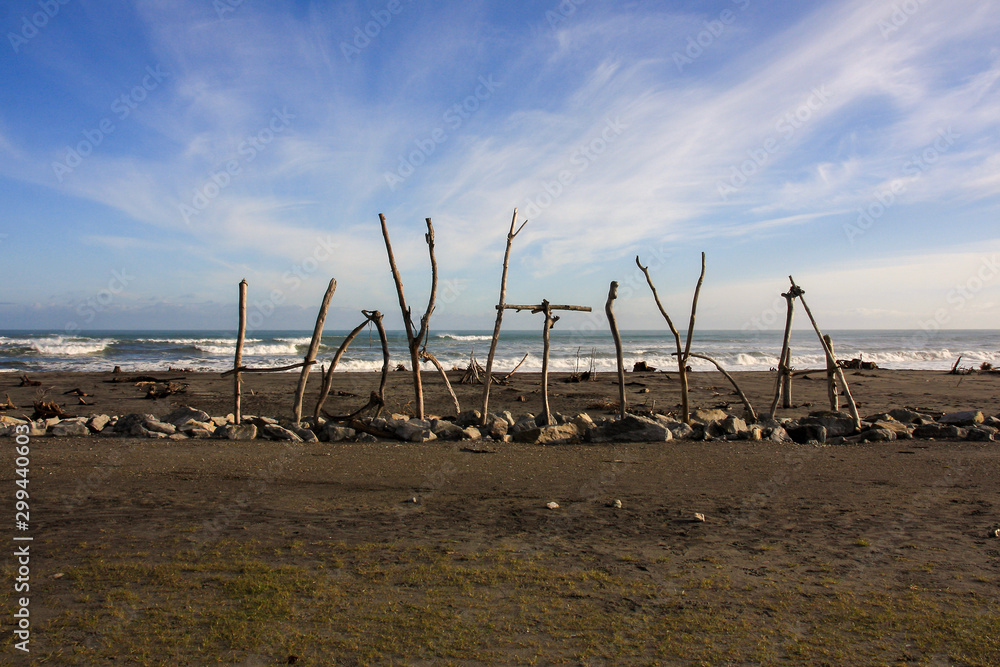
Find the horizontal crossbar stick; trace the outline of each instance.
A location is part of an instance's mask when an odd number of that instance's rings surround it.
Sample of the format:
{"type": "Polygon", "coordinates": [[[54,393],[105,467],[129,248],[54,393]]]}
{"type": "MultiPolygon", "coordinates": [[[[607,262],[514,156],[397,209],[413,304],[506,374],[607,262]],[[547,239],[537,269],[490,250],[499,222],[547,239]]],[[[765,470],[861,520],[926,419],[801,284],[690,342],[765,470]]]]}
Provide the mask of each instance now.
{"type": "MultiPolygon", "coordinates": [[[[525,310],[529,310],[535,313],[544,311],[544,306],[540,304],[535,305],[510,305],[496,306],[497,309],[510,309],[520,311],[525,310]]],[[[548,305],[549,310],[563,310],[574,311],[591,312],[593,308],[586,306],[560,305],[548,305]]]]}
{"type": "Polygon", "coordinates": [[[244,367],[240,367],[229,370],[221,374],[222,377],[226,377],[237,372],[244,373],[264,373],[285,371],[317,363],[316,361],[310,361],[308,362],[300,362],[296,364],[280,367],[256,369],[244,367]]]}

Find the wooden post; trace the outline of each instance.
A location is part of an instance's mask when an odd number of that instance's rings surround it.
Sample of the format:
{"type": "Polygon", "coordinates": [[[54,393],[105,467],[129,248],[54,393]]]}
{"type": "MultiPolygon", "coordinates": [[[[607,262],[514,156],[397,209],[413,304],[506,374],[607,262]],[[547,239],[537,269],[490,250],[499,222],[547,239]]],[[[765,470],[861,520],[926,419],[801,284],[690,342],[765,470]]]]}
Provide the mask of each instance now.
{"type": "Polygon", "coordinates": [[[549,331],[560,318],[551,314],[553,310],[562,310],[588,312],[592,310],[589,306],[559,305],[553,305],[544,299],[540,305],[504,305],[503,309],[520,310],[530,310],[533,314],[544,313],[545,319],[543,334],[543,356],[542,379],[543,413],[546,425],[552,424],[552,417],[549,406],[547,386],[548,374],[548,361],[550,344],[549,339],[549,331]]]}
{"type": "Polygon", "coordinates": [[[331,300],[337,286],[337,281],[331,278],[319,310],[311,341],[304,360],[306,363],[301,370],[293,405],[293,421],[297,423],[301,422],[302,403],[308,376],[317,353],[321,340],[326,317],[331,300]]]}
{"type": "Polygon", "coordinates": [[[785,356],[782,362],[782,366],[784,370],[782,381],[783,400],[782,407],[787,409],[792,407],[792,385],[791,358],[790,346],[785,352],[785,356]]]}
{"type": "Polygon", "coordinates": [[[856,430],[860,430],[861,426],[861,420],[854,400],[842,370],[836,362],[832,348],[828,346],[804,298],[804,291],[797,287],[794,282],[792,276],[789,276],[793,289],[798,289],[799,297],[812,325],[820,340],[827,358],[827,366],[833,368],[836,379],[840,383],[845,395],[850,413],[854,422],[854,426],[856,430]]]}
{"type": "MultiPolygon", "coordinates": [[[[247,289],[247,282],[244,278],[239,285],[239,320],[234,365],[234,369],[239,369],[242,365],[242,355],[246,329],[246,311],[247,289]]],[[[241,423],[241,377],[239,371],[234,372],[234,416],[236,425],[241,423]]]]}
{"type": "Polygon", "coordinates": [[[774,397],[770,409],[770,414],[773,419],[785,385],[785,377],[789,373],[790,357],[790,340],[794,310],[794,298],[798,295],[797,288],[793,287],[789,292],[781,295],[786,301],[786,318],[783,341],[779,359],[778,374],[776,380],[774,397]]]}
{"type": "MultiPolygon", "coordinates": [[[[831,365],[829,358],[827,364],[827,376],[828,390],[830,402],[830,407],[832,411],[839,411],[839,399],[838,390],[836,382],[836,370],[835,365],[831,365]]],[[[832,339],[829,335],[824,335],[823,339],[830,351],[831,355],[835,354],[832,339]]]]}
{"type": "Polygon", "coordinates": [[[500,333],[504,308],[506,301],[506,288],[510,256],[513,240],[528,222],[526,221],[515,231],[517,216],[517,209],[515,208],[513,214],[509,231],[507,235],[507,240],[502,269],[500,292],[495,325],[487,361],[483,391],[481,424],[486,424],[488,412],[493,363],[500,333]]]}
{"type": "Polygon", "coordinates": [[[617,281],[611,281],[610,286],[609,293],[605,308],[615,345],[616,353],[618,385],[619,385],[619,418],[624,419],[627,408],[626,400],[624,367],[622,343],[613,310],[613,303],[617,297],[617,292],[619,284],[617,281]]]}
{"type": "Polygon", "coordinates": [[[432,283],[427,308],[420,320],[420,329],[415,331],[411,310],[406,304],[401,278],[395,262],[384,215],[379,213],[380,222],[392,274],[396,288],[408,343],[412,367],[416,407],[415,411],[417,419],[423,419],[424,408],[420,368],[420,348],[428,332],[428,322],[434,308],[438,278],[436,260],[434,252],[434,232],[431,219],[425,218],[428,231],[425,235],[425,240],[428,246],[432,273],[432,283]]]}

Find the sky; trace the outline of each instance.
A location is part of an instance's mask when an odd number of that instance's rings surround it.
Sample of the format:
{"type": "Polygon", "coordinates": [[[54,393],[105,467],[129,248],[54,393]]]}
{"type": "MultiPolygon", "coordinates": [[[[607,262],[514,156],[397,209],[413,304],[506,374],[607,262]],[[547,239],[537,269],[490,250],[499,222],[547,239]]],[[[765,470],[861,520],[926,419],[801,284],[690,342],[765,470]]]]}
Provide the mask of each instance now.
{"type": "MultiPolygon", "coordinates": [[[[257,0],[6,0],[0,20],[0,329],[236,329],[239,280],[249,281],[249,313],[267,329],[311,329],[329,279],[338,281],[326,327],[347,329],[363,321],[360,309],[381,309],[390,329],[403,325],[377,216],[384,213],[414,319],[426,308],[430,277],[425,218],[432,218],[440,285],[432,329],[479,329],[493,326],[506,239],[515,207],[525,226],[512,245],[507,302],[584,304],[602,312],[612,279],[621,284],[615,310],[621,328],[660,328],[665,326],[634,259],[641,257],[674,321],[686,323],[703,251],[707,265],[696,326],[712,329],[781,329],[789,274],[804,289],[809,306],[824,329],[1000,328],[1000,1],[817,1],[720,0],[715,2],[487,1],[268,2],[257,0]]],[[[504,326],[534,329],[537,315],[509,314],[504,326]]],[[[574,327],[571,312],[558,327],[574,327]]]]}

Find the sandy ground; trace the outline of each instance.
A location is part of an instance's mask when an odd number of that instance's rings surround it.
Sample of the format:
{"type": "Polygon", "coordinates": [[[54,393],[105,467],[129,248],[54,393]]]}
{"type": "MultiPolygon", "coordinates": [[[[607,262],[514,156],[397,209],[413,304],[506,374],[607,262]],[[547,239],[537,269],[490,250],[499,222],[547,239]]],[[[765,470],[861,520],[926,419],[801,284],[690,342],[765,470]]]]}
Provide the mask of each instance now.
{"type": "MultiPolygon", "coordinates": [[[[988,539],[987,530],[1000,527],[1000,447],[995,443],[908,441],[844,447],[684,441],[544,447],[501,443],[470,452],[460,443],[354,443],[289,445],[275,442],[158,441],[98,437],[33,439],[30,448],[32,663],[217,664],[445,664],[1000,664],[1000,539],[988,539]],[[192,565],[235,544],[252,545],[254,562],[320,577],[324,555],[340,549],[350,575],[335,586],[357,593],[320,620],[296,607],[245,637],[211,634],[210,613],[261,591],[215,598],[221,565],[192,565]],[[598,573],[608,581],[577,592],[541,587],[534,593],[502,581],[449,597],[446,585],[422,569],[411,579],[399,574],[404,551],[416,549],[452,566],[488,557],[544,564],[554,572],[598,573]],[[395,606],[355,619],[361,600],[411,601],[421,600],[419,615],[434,618],[440,603],[449,622],[416,638],[372,624],[401,612],[395,606]],[[664,630],[670,620],[700,611],[728,620],[708,646],[664,630]],[[555,624],[561,608],[586,619],[594,635],[555,624]],[[465,618],[478,632],[467,645],[443,640],[465,618]],[[500,613],[535,626],[511,635],[500,613]],[[184,563],[171,579],[156,564],[184,563]],[[353,628],[332,629],[333,618],[352,618],[353,628]],[[608,637],[601,634],[612,618],[625,624],[608,637]],[[150,632],[161,639],[150,646],[135,638],[150,632]],[[139,577],[136,560],[154,568],[139,577]],[[363,545],[391,545],[358,555],[363,545]]],[[[38,374],[42,387],[17,387],[16,377],[0,377],[0,388],[20,407],[43,395],[78,414],[145,412],[161,415],[182,403],[219,415],[231,411],[231,382],[214,376],[155,372],[157,377],[183,377],[188,393],[160,401],[144,400],[142,389],[129,383],[107,384],[110,375],[38,374]],[[70,407],[77,387],[94,406],[70,407]]],[[[904,406],[940,411],[974,409],[1000,414],[1000,377],[876,371],[848,377],[863,414],[904,406]]],[[[245,413],[281,416],[289,411],[295,376],[259,375],[245,382],[245,413]]],[[[553,408],[563,412],[580,412],[617,391],[610,375],[589,383],[552,382],[553,408]]],[[[674,374],[630,376],[630,400],[666,407],[678,403],[674,374]]],[[[538,377],[525,374],[496,389],[494,407],[517,413],[538,409],[538,377]]],[[[692,402],[697,408],[737,403],[724,379],[713,374],[696,374],[692,402]]],[[[359,396],[331,398],[331,411],[359,407],[378,376],[343,374],[333,389],[359,396]]],[[[826,389],[820,380],[796,380],[792,416],[825,406],[826,389]]],[[[750,372],[739,377],[752,401],[765,409],[773,378],[750,372]]],[[[393,372],[389,407],[404,412],[409,404],[409,375],[393,372]]],[[[427,373],[428,412],[450,413],[439,379],[427,373]]],[[[12,498],[16,477],[13,441],[7,440],[0,483],[12,498]]],[[[9,631],[17,596],[8,584],[1,598],[9,631]]],[[[457,386],[463,401],[473,408],[481,388],[457,386]]],[[[2,661],[30,663],[5,640],[2,661]]],[[[3,561],[7,582],[17,574],[10,547],[3,561]]],[[[235,625],[259,628],[242,615],[235,625]]]]}

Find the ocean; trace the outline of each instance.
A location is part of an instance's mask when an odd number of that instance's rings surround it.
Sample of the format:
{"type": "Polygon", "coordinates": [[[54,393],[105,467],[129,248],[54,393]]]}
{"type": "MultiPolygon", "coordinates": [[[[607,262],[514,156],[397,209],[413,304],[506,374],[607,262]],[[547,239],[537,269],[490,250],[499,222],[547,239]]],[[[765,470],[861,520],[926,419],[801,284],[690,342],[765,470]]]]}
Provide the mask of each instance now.
{"type": "MultiPolygon", "coordinates": [[[[51,331],[0,331],[0,372],[21,373],[56,371],[108,372],[118,365],[126,372],[174,369],[221,372],[232,368],[235,350],[235,331],[91,331],[72,335],[51,331]]],[[[824,332],[832,335],[838,359],[862,358],[886,369],[948,370],[961,354],[963,367],[977,366],[986,361],[1000,366],[1000,330],[888,331],[856,330],[824,332]]],[[[710,356],[731,371],[767,370],[777,366],[781,343],[782,331],[696,331],[691,351],[710,356]]],[[[616,368],[614,344],[609,331],[557,330],[551,331],[550,369],[554,372],[586,371],[613,372],[616,368]]],[[[243,363],[251,368],[284,366],[303,360],[312,331],[254,331],[245,341],[243,363]]],[[[467,368],[471,354],[485,367],[492,331],[454,331],[431,332],[427,347],[446,368],[467,368]]],[[[622,331],[624,358],[628,370],[639,360],[664,371],[676,368],[673,337],[666,331],[622,331]]],[[[539,330],[502,330],[493,372],[508,372],[527,354],[520,371],[540,371],[543,345],[539,330]]],[[[383,355],[376,330],[364,330],[354,341],[338,365],[337,371],[380,371],[383,355]]],[[[814,331],[797,329],[792,336],[792,366],[800,369],[825,367],[824,355],[814,331]]],[[[388,334],[392,364],[410,364],[404,332],[391,330],[388,334]]],[[[317,361],[327,365],[348,331],[328,331],[323,337],[317,361]]],[[[715,370],[709,363],[693,358],[690,364],[695,371],[715,370]]]]}

